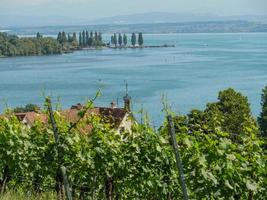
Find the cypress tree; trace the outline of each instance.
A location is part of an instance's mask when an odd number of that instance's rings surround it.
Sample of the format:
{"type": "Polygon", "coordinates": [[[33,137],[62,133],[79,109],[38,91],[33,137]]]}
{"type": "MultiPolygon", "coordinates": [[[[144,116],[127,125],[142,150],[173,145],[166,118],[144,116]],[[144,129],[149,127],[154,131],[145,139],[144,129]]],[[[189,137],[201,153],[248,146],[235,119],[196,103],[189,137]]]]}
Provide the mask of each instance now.
{"type": "Polygon", "coordinates": [[[86,40],[85,31],[82,31],[82,45],[84,48],[86,44],[86,40]]]}
{"type": "Polygon", "coordinates": [[[122,36],[119,32],[118,42],[120,47],[121,45],[122,47],[122,41],[123,43],[122,38],[122,36]]]}
{"type": "Polygon", "coordinates": [[[114,42],[114,36],[112,34],[111,39],[111,45],[112,45],[116,44],[114,42]]]}
{"type": "Polygon", "coordinates": [[[138,34],[138,42],[139,46],[143,46],[144,41],[143,40],[143,36],[141,32],[138,34]]]}
{"type": "Polygon", "coordinates": [[[80,31],[79,36],[79,46],[82,47],[82,35],[80,31]]]}
{"type": "Polygon", "coordinates": [[[90,46],[89,45],[89,34],[87,30],[86,31],[86,45],[90,46]]]}
{"type": "Polygon", "coordinates": [[[62,34],[63,33],[59,32],[57,37],[57,41],[60,43],[62,43],[62,34]]]}
{"type": "Polygon", "coordinates": [[[93,38],[91,37],[89,37],[88,41],[88,45],[91,47],[93,44],[93,38]]]}
{"type": "Polygon", "coordinates": [[[99,33],[95,32],[94,40],[97,41],[98,41],[98,34],[99,33]]]}
{"type": "Polygon", "coordinates": [[[76,33],[74,31],[72,38],[72,44],[73,46],[77,46],[78,44],[76,33]]]}
{"type": "Polygon", "coordinates": [[[93,45],[94,39],[93,32],[91,30],[90,35],[88,45],[91,46],[93,45]]]}
{"type": "Polygon", "coordinates": [[[36,37],[38,38],[42,38],[42,35],[38,32],[37,31],[36,37]]]}
{"type": "Polygon", "coordinates": [[[70,34],[68,32],[68,42],[71,43],[72,42],[72,38],[70,34]]]}
{"type": "Polygon", "coordinates": [[[68,42],[67,41],[67,37],[64,31],[62,33],[62,43],[68,42]]]}
{"type": "Polygon", "coordinates": [[[132,46],[135,46],[136,44],[136,34],[134,33],[132,33],[131,40],[132,46]]]}
{"type": "Polygon", "coordinates": [[[260,125],[261,135],[266,138],[267,138],[267,85],[262,91],[261,99],[261,103],[262,109],[260,115],[258,119],[259,127],[260,125]]]}
{"type": "Polygon", "coordinates": [[[115,32],[113,38],[114,36],[114,45],[117,46],[117,36],[115,32]]]}
{"type": "Polygon", "coordinates": [[[123,36],[123,43],[125,47],[127,44],[127,35],[125,33],[123,36]]]}
{"type": "Polygon", "coordinates": [[[98,40],[100,43],[101,45],[102,43],[102,33],[100,31],[98,34],[98,40]]]}

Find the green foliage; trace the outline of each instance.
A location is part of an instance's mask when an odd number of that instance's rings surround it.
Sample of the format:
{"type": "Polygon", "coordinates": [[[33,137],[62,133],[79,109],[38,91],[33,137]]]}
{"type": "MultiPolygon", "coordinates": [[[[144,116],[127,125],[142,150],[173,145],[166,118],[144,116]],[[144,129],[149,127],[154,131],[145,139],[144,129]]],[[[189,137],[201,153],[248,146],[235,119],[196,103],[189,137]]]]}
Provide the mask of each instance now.
{"type": "Polygon", "coordinates": [[[37,31],[36,37],[38,38],[42,38],[42,35],[38,32],[37,31]]]}
{"type": "Polygon", "coordinates": [[[125,33],[123,36],[123,42],[124,46],[127,46],[127,35],[125,33]]]}
{"type": "MultiPolygon", "coordinates": [[[[82,109],[78,115],[82,118],[76,126],[68,122],[59,112],[55,110],[55,117],[58,127],[60,144],[58,157],[56,157],[56,148],[51,125],[37,122],[30,128],[19,122],[15,116],[0,117],[0,189],[5,181],[7,190],[17,189],[26,190],[31,189],[38,192],[54,191],[59,164],[66,166],[69,180],[73,190],[73,196],[78,199],[105,199],[109,188],[113,199],[181,199],[181,190],[172,147],[169,142],[169,136],[166,121],[158,133],[146,123],[132,126],[132,132],[117,132],[96,115],[89,115],[82,109]],[[82,130],[90,123],[93,129],[85,134],[82,130]]],[[[220,93],[218,102],[209,104],[204,111],[196,110],[191,111],[187,116],[175,116],[175,127],[189,193],[190,199],[248,199],[252,196],[256,199],[265,199],[267,192],[267,175],[266,154],[261,146],[263,142],[258,136],[257,124],[252,122],[249,115],[239,120],[233,118],[234,113],[238,116],[242,113],[250,114],[242,95],[231,90],[227,90],[220,93]],[[225,121],[229,118],[234,119],[235,124],[243,127],[233,140],[232,124],[228,130],[225,121]],[[241,105],[242,111],[238,112],[234,109],[236,103],[232,98],[234,97],[241,105]]],[[[85,105],[88,109],[92,108],[94,101],[90,101],[85,105]]]]}
{"type": "Polygon", "coordinates": [[[218,118],[219,122],[221,125],[222,130],[236,135],[243,134],[245,130],[245,126],[248,124],[256,124],[256,120],[252,117],[249,103],[247,97],[243,96],[241,93],[237,92],[230,88],[230,89],[225,90],[220,92],[219,91],[218,102],[208,104],[205,113],[208,113],[209,116],[204,117],[212,122],[212,119],[218,118]]]}
{"type": "Polygon", "coordinates": [[[133,33],[132,32],[131,41],[132,46],[135,46],[136,44],[136,35],[137,34],[133,33]]]}
{"type": "Polygon", "coordinates": [[[62,34],[61,43],[63,44],[67,42],[68,40],[65,32],[63,30],[62,34]]]}
{"type": "Polygon", "coordinates": [[[261,135],[265,138],[267,139],[267,85],[263,90],[262,92],[261,101],[262,110],[258,119],[258,122],[260,126],[261,131],[261,135]]]}
{"type": "Polygon", "coordinates": [[[86,31],[86,43],[88,46],[89,38],[89,34],[87,30],[86,31]]]}
{"type": "Polygon", "coordinates": [[[41,34],[37,37],[29,38],[20,38],[16,36],[12,35],[8,35],[5,33],[0,33],[0,56],[18,56],[37,55],[58,54],[62,52],[61,47],[57,40],[54,39],[49,37],[41,37],[41,34]]]}
{"type": "Polygon", "coordinates": [[[85,47],[86,45],[86,38],[85,31],[82,31],[82,47],[85,47]]]}
{"type": "Polygon", "coordinates": [[[138,42],[139,46],[143,46],[143,44],[144,42],[142,33],[140,32],[138,35],[138,42]]]}
{"type": "Polygon", "coordinates": [[[48,200],[46,199],[53,200],[57,200],[57,198],[56,194],[52,193],[53,192],[37,194],[34,192],[30,192],[29,190],[26,194],[25,191],[11,191],[13,190],[6,192],[4,195],[0,196],[0,200],[48,200]]]}
{"type": "Polygon", "coordinates": [[[57,37],[57,41],[60,43],[62,43],[62,34],[63,33],[59,32],[57,37]]]}
{"type": "Polygon", "coordinates": [[[115,46],[117,46],[118,41],[117,40],[117,35],[118,34],[114,33],[113,40],[115,46]]]}
{"type": "Polygon", "coordinates": [[[20,113],[27,112],[36,111],[40,110],[39,106],[38,106],[34,104],[28,104],[23,107],[17,107],[12,110],[16,113],[18,113],[22,112],[20,113]]]}
{"type": "Polygon", "coordinates": [[[82,35],[80,31],[79,36],[79,46],[82,46],[82,35]]]}
{"type": "Polygon", "coordinates": [[[83,31],[79,33],[79,47],[83,48],[88,47],[101,47],[105,45],[102,40],[102,36],[101,32],[95,32],[95,34],[92,33],[94,32],[90,32],[90,35],[89,32],[84,30],[83,31]]]}
{"type": "Polygon", "coordinates": [[[118,37],[118,42],[119,46],[122,46],[123,41],[122,36],[120,33],[118,37]]]}
{"type": "Polygon", "coordinates": [[[72,46],[77,47],[78,46],[78,42],[77,37],[75,32],[73,32],[73,34],[71,42],[72,46]]]}

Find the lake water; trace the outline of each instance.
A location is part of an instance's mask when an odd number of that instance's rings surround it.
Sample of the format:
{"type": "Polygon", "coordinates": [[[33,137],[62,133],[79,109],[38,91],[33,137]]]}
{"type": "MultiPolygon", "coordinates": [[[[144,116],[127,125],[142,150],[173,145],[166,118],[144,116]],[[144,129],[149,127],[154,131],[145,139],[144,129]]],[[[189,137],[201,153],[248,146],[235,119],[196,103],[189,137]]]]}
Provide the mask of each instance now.
{"type": "Polygon", "coordinates": [[[109,106],[111,101],[119,101],[119,106],[123,106],[122,98],[125,93],[125,79],[129,85],[129,93],[132,97],[134,111],[138,111],[142,105],[150,113],[152,124],[159,125],[164,114],[161,112],[162,106],[161,98],[163,94],[167,95],[169,103],[175,112],[185,113],[194,108],[203,109],[207,102],[215,101],[219,91],[231,87],[248,96],[254,115],[258,115],[260,108],[260,96],[262,88],[267,84],[267,33],[242,33],[238,34],[178,34],[144,35],[145,44],[149,45],[166,44],[175,44],[176,48],[132,49],[111,49],[79,51],[73,53],[53,56],[41,56],[6,58],[0,58],[0,108],[1,112],[6,105],[13,107],[30,103],[35,103],[42,105],[45,95],[52,95],[55,103],[57,96],[65,108],[94,96],[100,86],[103,95],[96,101],[96,105],[109,106]]]}

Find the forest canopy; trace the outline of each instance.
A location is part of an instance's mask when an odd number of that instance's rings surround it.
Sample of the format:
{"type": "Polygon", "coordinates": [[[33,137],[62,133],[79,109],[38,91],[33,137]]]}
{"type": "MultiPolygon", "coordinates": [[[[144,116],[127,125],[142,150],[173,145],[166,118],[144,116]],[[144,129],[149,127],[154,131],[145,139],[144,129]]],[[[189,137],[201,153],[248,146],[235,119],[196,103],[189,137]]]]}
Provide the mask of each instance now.
{"type": "Polygon", "coordinates": [[[62,52],[62,48],[59,42],[55,39],[51,37],[43,37],[39,34],[37,34],[37,37],[33,37],[21,38],[15,35],[9,35],[6,33],[0,33],[0,57],[3,56],[17,56],[38,55],[42,55],[59,54],[62,52]]]}

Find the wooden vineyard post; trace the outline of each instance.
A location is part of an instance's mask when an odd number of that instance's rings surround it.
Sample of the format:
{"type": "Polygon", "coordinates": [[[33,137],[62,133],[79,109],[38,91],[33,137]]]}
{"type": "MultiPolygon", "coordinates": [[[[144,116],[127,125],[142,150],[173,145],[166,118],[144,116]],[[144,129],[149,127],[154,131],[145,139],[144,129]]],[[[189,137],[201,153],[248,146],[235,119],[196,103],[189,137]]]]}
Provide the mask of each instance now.
{"type": "Polygon", "coordinates": [[[176,140],[174,124],[173,125],[173,120],[171,115],[168,115],[167,118],[168,122],[168,126],[169,132],[171,138],[172,144],[174,150],[176,161],[176,165],[179,173],[180,183],[182,188],[183,198],[184,200],[188,200],[189,199],[188,196],[185,179],[183,171],[183,167],[182,162],[180,156],[178,145],[176,140]]]}
{"type": "MultiPolygon", "coordinates": [[[[59,138],[57,125],[55,120],[53,111],[52,106],[51,99],[49,98],[47,98],[46,101],[48,109],[49,114],[49,118],[52,126],[55,140],[56,144],[56,148],[57,158],[58,159],[59,150],[58,148],[60,144],[59,138]]],[[[60,168],[63,179],[64,186],[67,198],[67,200],[72,200],[72,196],[71,193],[67,176],[66,169],[64,166],[60,166],[60,168]]]]}
{"type": "Polygon", "coordinates": [[[61,170],[63,178],[64,185],[66,193],[67,198],[68,200],[72,200],[72,195],[71,193],[69,184],[67,176],[66,169],[64,166],[61,166],[61,170]]]}

